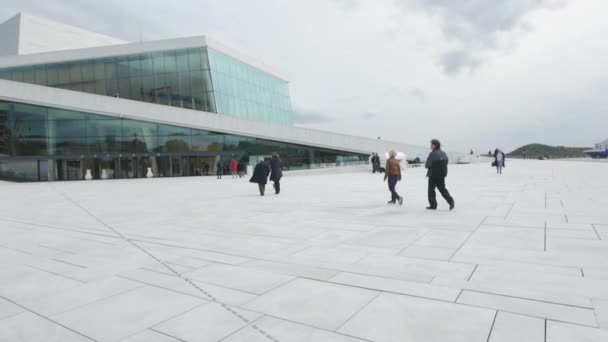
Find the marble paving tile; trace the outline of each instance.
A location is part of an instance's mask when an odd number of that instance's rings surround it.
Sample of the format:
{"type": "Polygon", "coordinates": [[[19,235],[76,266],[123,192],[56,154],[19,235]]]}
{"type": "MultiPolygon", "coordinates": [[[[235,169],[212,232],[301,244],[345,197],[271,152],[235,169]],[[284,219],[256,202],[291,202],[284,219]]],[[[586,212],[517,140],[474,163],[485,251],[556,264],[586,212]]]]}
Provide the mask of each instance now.
{"type": "Polygon", "coordinates": [[[340,273],[329,280],[330,282],[348,285],[380,291],[387,292],[392,292],[414,296],[454,302],[460,293],[461,289],[426,284],[422,283],[405,281],[386,278],[377,277],[348,273],[340,273]]]}
{"type": "Polygon", "coordinates": [[[0,320],[16,315],[25,311],[23,308],[14,304],[9,301],[2,298],[0,298],[0,320]]]}
{"type": "Polygon", "coordinates": [[[102,300],[50,317],[55,320],[80,332],[96,340],[107,341],[115,341],[129,336],[137,332],[150,327],[181,313],[185,312],[204,303],[204,300],[149,286],[145,286],[102,300]]]}
{"type": "Polygon", "coordinates": [[[521,315],[514,314],[506,312],[499,311],[496,317],[492,331],[488,342],[511,342],[515,341],[522,342],[545,342],[545,321],[544,319],[521,315]]]}
{"type": "Polygon", "coordinates": [[[257,270],[236,266],[217,264],[213,264],[189,273],[186,275],[190,278],[198,280],[203,282],[221,286],[228,288],[259,295],[263,294],[293,279],[293,277],[257,270]]]}
{"type": "Polygon", "coordinates": [[[144,330],[144,331],[137,333],[122,340],[119,342],[184,342],[177,339],[152,330],[144,330]]]}
{"type": "Polygon", "coordinates": [[[415,244],[407,248],[399,254],[401,256],[414,258],[429,259],[434,260],[447,261],[453,256],[456,251],[456,249],[440,247],[422,246],[415,244]]]}
{"type": "Polygon", "coordinates": [[[65,342],[90,342],[94,340],[75,332],[53,322],[43,318],[30,312],[25,312],[18,315],[7,318],[0,321],[0,341],[14,342],[38,342],[42,341],[65,342]]]}
{"type": "Polygon", "coordinates": [[[198,307],[181,315],[175,317],[154,327],[153,330],[158,331],[183,341],[196,342],[213,342],[218,341],[253,322],[262,315],[261,314],[239,309],[232,308],[245,319],[240,318],[224,308],[219,304],[211,302],[198,307]]]}
{"type": "Polygon", "coordinates": [[[499,310],[542,318],[557,320],[586,326],[597,327],[597,322],[593,310],[584,308],[543,302],[478,292],[464,290],[456,302],[471,305],[495,309],[499,310]]]}
{"type": "Polygon", "coordinates": [[[441,341],[486,342],[488,338],[495,314],[494,310],[466,306],[438,301],[431,301],[419,298],[383,293],[358,313],[338,330],[338,332],[378,342],[441,341]]]}
{"type": "Polygon", "coordinates": [[[604,342],[608,340],[608,330],[605,330],[566,323],[551,321],[547,321],[547,331],[546,342],[604,342]]]}
{"type": "MultiPolygon", "coordinates": [[[[272,338],[278,341],[301,342],[319,341],[328,342],[363,342],[364,340],[304,325],[271,317],[265,316],[253,323],[259,328],[271,334],[272,338]]],[[[258,331],[249,326],[242,329],[222,340],[222,342],[265,342],[270,341],[268,337],[264,336],[258,331]]]]}
{"type": "Polygon", "coordinates": [[[304,279],[297,279],[272,291],[245,305],[243,308],[328,330],[335,330],[359,310],[377,296],[379,292],[346,286],[304,279]]]}

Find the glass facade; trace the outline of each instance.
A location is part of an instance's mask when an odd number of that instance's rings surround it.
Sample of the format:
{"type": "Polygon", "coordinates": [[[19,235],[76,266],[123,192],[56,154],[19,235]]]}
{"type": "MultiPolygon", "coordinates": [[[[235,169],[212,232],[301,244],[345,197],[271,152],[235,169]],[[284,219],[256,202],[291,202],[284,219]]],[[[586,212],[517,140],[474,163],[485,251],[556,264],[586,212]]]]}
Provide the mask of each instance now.
{"type": "Polygon", "coordinates": [[[292,110],[287,82],[240,61],[221,52],[212,49],[208,49],[209,60],[214,88],[214,92],[218,113],[225,114],[233,114],[246,119],[268,121],[285,124],[292,124],[292,110]]]}
{"type": "Polygon", "coordinates": [[[196,48],[102,58],[10,68],[0,68],[0,79],[4,79],[83,92],[196,110],[237,116],[246,119],[285,124],[292,124],[292,114],[288,89],[288,83],[260,70],[214,50],[206,48],[196,48]]]}
{"type": "Polygon", "coordinates": [[[246,165],[253,156],[252,162],[276,152],[280,154],[286,170],[301,169],[339,163],[363,162],[367,159],[365,155],[284,143],[268,140],[135,120],[13,102],[0,101],[0,179],[23,181],[84,179],[87,170],[91,170],[93,178],[132,178],[145,177],[149,167],[155,176],[193,176],[213,173],[217,161],[235,159],[246,165]]]}

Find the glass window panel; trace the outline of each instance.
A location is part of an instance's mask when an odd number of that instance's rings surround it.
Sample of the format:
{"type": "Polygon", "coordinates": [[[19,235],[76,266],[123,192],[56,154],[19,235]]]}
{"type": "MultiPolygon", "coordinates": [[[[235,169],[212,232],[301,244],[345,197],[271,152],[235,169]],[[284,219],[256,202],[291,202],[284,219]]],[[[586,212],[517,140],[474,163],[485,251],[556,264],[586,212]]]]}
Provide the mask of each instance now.
{"type": "Polygon", "coordinates": [[[117,78],[117,69],[116,65],[112,59],[110,59],[105,61],[104,69],[105,71],[105,78],[108,79],[113,79],[117,78]]]}
{"type": "Polygon", "coordinates": [[[212,134],[211,133],[206,135],[198,135],[192,136],[191,148],[193,152],[214,152],[221,151],[224,145],[224,135],[212,134]]]}
{"type": "Polygon", "coordinates": [[[142,75],[142,69],[140,56],[134,56],[129,58],[129,73],[130,77],[138,77],[142,75]]]}
{"type": "Polygon", "coordinates": [[[85,136],[86,128],[84,119],[80,119],[78,120],[59,120],[49,121],[49,137],[76,137],[85,136]]]}
{"type": "Polygon", "coordinates": [[[94,78],[98,80],[107,78],[106,77],[105,69],[105,65],[104,61],[95,61],[93,64],[93,66],[94,78]]]}
{"type": "Polygon", "coordinates": [[[141,55],[141,74],[144,75],[152,75],[154,71],[153,60],[151,55],[147,54],[143,55],[141,55]]]}
{"type": "Polygon", "coordinates": [[[181,102],[180,98],[179,85],[177,73],[167,73],[166,76],[167,89],[170,101],[170,105],[177,107],[181,107],[181,102]]]}
{"type": "Polygon", "coordinates": [[[163,52],[163,56],[165,68],[165,72],[169,73],[173,73],[177,71],[176,59],[175,52],[173,51],[163,52]]]}
{"type": "Polygon", "coordinates": [[[61,85],[68,84],[70,81],[70,69],[68,64],[59,64],[57,65],[56,65],[58,77],[58,84],[61,85]]]}
{"type": "Polygon", "coordinates": [[[3,69],[5,70],[0,70],[0,79],[9,80],[11,80],[11,72],[7,69],[3,69]]]}
{"type": "Polygon", "coordinates": [[[182,72],[189,71],[188,56],[188,51],[186,50],[181,50],[176,52],[176,56],[177,70],[178,72],[182,72]]]}
{"type": "Polygon", "coordinates": [[[158,138],[159,152],[172,153],[182,153],[190,151],[190,147],[191,137],[189,136],[159,136],[158,138]]]}
{"type": "Polygon", "coordinates": [[[26,138],[43,137],[47,137],[47,121],[36,121],[16,119],[13,124],[13,130],[12,128],[13,135],[26,138]]]}
{"type": "Polygon", "coordinates": [[[128,99],[132,98],[131,97],[131,89],[130,82],[129,78],[121,78],[119,79],[118,80],[118,97],[128,99]]]}
{"type": "Polygon", "coordinates": [[[152,153],[158,150],[157,138],[154,134],[154,136],[139,136],[123,137],[121,140],[121,151],[124,153],[152,153]]]}
{"type": "Polygon", "coordinates": [[[105,79],[100,79],[95,81],[95,89],[96,87],[95,93],[101,95],[111,95],[107,93],[107,83],[105,79]]]}
{"type": "Polygon", "coordinates": [[[19,82],[23,82],[23,71],[20,69],[13,69],[11,75],[11,80],[19,82]]]}
{"type": "Polygon", "coordinates": [[[121,145],[122,141],[121,138],[114,136],[110,136],[90,137],[90,135],[87,139],[87,144],[89,147],[89,153],[119,153],[121,150],[121,145]]]}
{"type": "Polygon", "coordinates": [[[106,120],[86,120],[86,135],[90,137],[112,137],[121,136],[122,127],[122,123],[120,119],[110,119],[106,120]]]}
{"type": "Polygon", "coordinates": [[[127,137],[157,136],[157,124],[134,120],[123,120],[122,132],[122,136],[127,137]]]}
{"type": "Polygon", "coordinates": [[[142,80],[143,100],[146,102],[156,102],[155,97],[155,90],[154,78],[151,76],[145,76],[141,78],[143,79],[142,80]]]}
{"type": "Polygon", "coordinates": [[[94,76],[93,63],[89,61],[88,61],[81,63],[81,67],[82,79],[84,81],[89,81],[94,79],[94,76]]]}
{"type": "Polygon", "coordinates": [[[73,111],[60,109],[50,108],[48,110],[48,119],[51,120],[83,120],[86,118],[86,114],[84,113],[73,111]]]}
{"type": "Polygon", "coordinates": [[[116,61],[116,69],[117,77],[120,78],[128,78],[129,76],[129,62],[126,58],[122,57],[124,58],[118,58],[116,61]]]}
{"type": "Polygon", "coordinates": [[[63,137],[53,137],[49,138],[49,151],[53,151],[52,154],[55,155],[65,155],[84,154],[88,154],[88,143],[86,137],[72,136],[65,136],[63,137]]]}
{"type": "Polygon", "coordinates": [[[14,104],[14,115],[15,119],[21,120],[36,121],[47,121],[47,111],[45,107],[36,106],[24,104],[14,104]]]}
{"type": "Polygon", "coordinates": [[[47,138],[25,138],[11,137],[9,145],[9,154],[15,156],[28,156],[47,155],[47,138]]]}
{"type": "Polygon", "coordinates": [[[46,68],[43,66],[37,66],[34,71],[35,75],[35,83],[39,85],[47,85],[47,75],[46,68]]]}
{"type": "Polygon", "coordinates": [[[130,99],[138,101],[142,101],[144,100],[143,91],[143,82],[141,77],[131,77],[130,82],[130,88],[131,86],[130,95],[130,99]]]}
{"type": "Polygon", "coordinates": [[[79,63],[70,63],[68,69],[69,67],[70,82],[75,83],[73,82],[78,82],[82,81],[82,77],[80,65],[79,63]]]}
{"type": "Polygon", "coordinates": [[[169,95],[170,91],[166,81],[166,74],[154,74],[154,82],[155,86],[153,91],[155,95],[156,103],[168,105],[169,103],[169,95]]]}
{"type": "Polygon", "coordinates": [[[165,72],[165,69],[163,55],[160,53],[156,53],[152,55],[153,66],[155,75],[156,74],[160,74],[165,72]]]}
{"type": "Polygon", "coordinates": [[[34,69],[31,67],[27,67],[23,69],[23,80],[24,82],[32,84],[35,83],[34,69]]]}
{"type": "Polygon", "coordinates": [[[158,134],[159,136],[163,135],[180,136],[189,136],[191,133],[191,129],[177,126],[165,125],[160,124],[158,128],[158,134]]]}
{"type": "Polygon", "coordinates": [[[107,79],[105,83],[106,88],[105,93],[107,96],[111,96],[115,97],[118,95],[119,97],[118,80],[116,79],[107,79]]]}
{"type": "Polygon", "coordinates": [[[201,52],[200,49],[193,49],[187,51],[188,60],[189,68],[192,71],[202,70],[201,56],[201,52]]]}

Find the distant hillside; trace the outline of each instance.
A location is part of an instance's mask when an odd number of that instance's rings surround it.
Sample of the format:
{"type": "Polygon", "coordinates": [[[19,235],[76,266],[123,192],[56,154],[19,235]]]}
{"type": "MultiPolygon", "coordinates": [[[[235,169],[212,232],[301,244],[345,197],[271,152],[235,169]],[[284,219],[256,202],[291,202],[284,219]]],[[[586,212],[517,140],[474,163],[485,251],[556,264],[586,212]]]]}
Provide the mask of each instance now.
{"type": "Polygon", "coordinates": [[[586,147],[573,147],[555,146],[551,146],[539,144],[529,144],[516,149],[508,154],[509,157],[513,157],[517,158],[521,157],[523,149],[527,147],[527,152],[528,158],[537,158],[541,156],[548,156],[551,158],[576,158],[585,157],[584,151],[592,148],[586,147]]]}

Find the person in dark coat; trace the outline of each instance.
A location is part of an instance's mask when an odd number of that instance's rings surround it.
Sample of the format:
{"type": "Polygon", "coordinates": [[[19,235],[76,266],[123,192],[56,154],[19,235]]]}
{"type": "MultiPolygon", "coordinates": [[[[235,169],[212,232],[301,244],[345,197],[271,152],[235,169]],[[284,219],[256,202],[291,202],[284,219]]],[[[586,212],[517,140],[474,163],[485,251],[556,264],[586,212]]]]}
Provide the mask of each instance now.
{"type": "Polygon", "coordinates": [[[219,179],[223,178],[222,177],[224,166],[222,160],[220,158],[216,164],[216,170],[217,178],[219,179]]]}
{"type": "Polygon", "coordinates": [[[428,186],[428,199],[430,206],[426,208],[429,210],[437,210],[437,204],[435,188],[437,188],[449,205],[451,211],[454,209],[455,203],[445,186],[445,178],[447,177],[448,169],[448,157],[441,149],[441,144],[436,138],[431,141],[431,151],[426,161],[425,166],[427,168],[428,186]]]}
{"type": "Polygon", "coordinates": [[[501,149],[497,148],[494,153],[494,163],[493,163],[497,169],[497,174],[502,174],[502,170],[505,166],[505,161],[506,157],[504,152],[501,149]]]}
{"type": "Polygon", "coordinates": [[[280,181],[282,177],[283,173],[282,175],[283,166],[278,154],[277,153],[273,153],[272,158],[270,162],[270,167],[271,171],[270,180],[273,181],[273,186],[275,190],[275,194],[279,194],[280,192],[280,181]]]}
{"type": "Polygon", "coordinates": [[[250,182],[257,183],[259,188],[260,196],[264,196],[265,191],[265,187],[267,183],[270,172],[270,166],[265,160],[261,160],[255,167],[250,182]]]}

